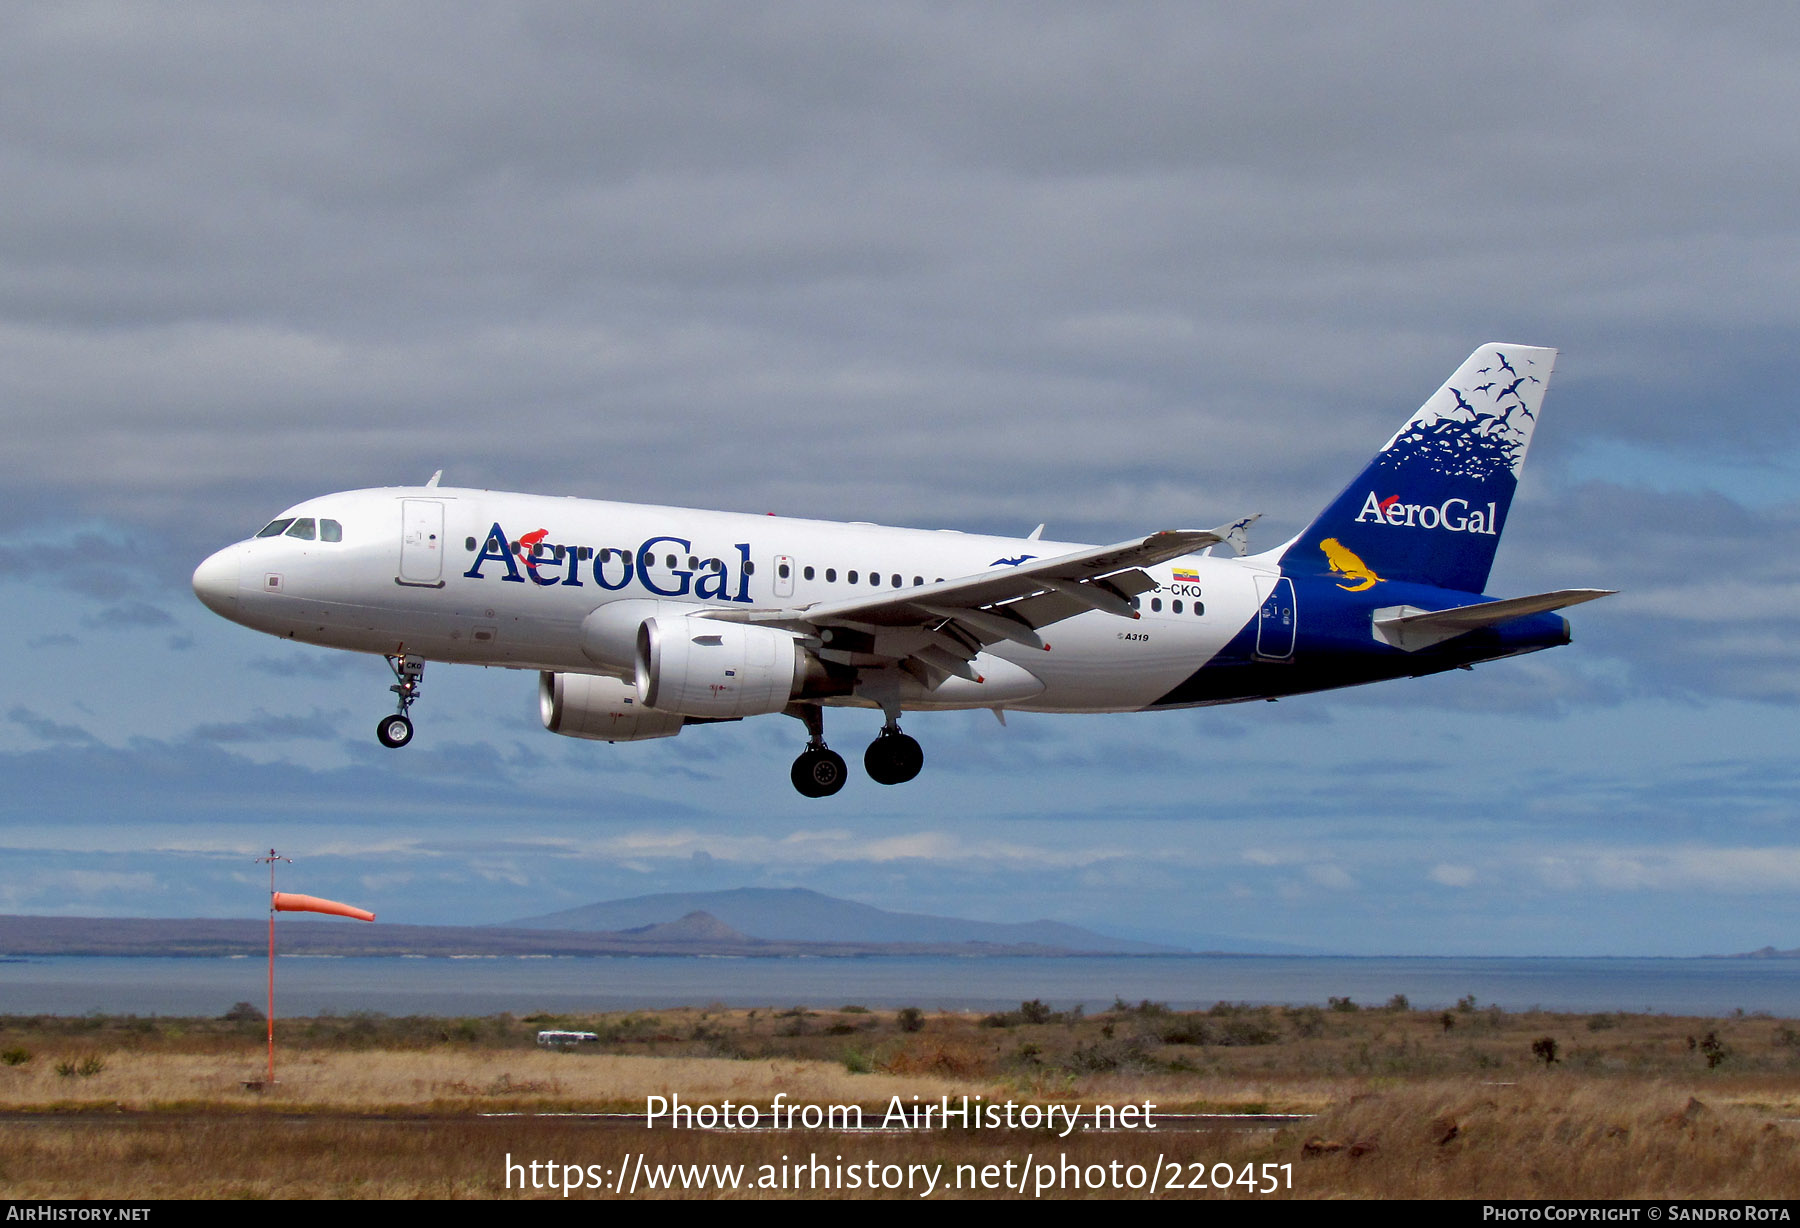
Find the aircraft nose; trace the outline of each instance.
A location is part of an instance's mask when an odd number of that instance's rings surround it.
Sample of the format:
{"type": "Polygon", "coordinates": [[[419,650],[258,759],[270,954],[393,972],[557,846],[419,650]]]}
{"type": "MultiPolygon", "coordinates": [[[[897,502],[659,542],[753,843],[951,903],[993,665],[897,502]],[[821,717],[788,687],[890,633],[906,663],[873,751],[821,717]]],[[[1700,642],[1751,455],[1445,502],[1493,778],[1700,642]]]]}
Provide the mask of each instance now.
{"type": "Polygon", "coordinates": [[[235,618],[238,602],[239,572],[238,548],[233,546],[215,553],[202,562],[193,573],[192,584],[196,595],[203,604],[222,617],[235,618]]]}

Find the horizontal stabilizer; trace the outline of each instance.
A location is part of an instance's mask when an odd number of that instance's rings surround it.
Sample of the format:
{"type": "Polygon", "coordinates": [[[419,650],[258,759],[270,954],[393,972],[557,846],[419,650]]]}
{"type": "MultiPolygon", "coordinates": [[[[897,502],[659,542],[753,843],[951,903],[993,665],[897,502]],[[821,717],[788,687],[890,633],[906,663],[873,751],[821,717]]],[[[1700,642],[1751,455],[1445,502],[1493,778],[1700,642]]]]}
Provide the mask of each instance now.
{"type": "Polygon", "coordinates": [[[1387,607],[1373,611],[1372,632],[1377,640],[1407,652],[1416,652],[1463,634],[1530,615],[1552,611],[1613,594],[1614,590],[1571,589],[1475,604],[1436,611],[1425,611],[1409,606],[1387,607]]]}

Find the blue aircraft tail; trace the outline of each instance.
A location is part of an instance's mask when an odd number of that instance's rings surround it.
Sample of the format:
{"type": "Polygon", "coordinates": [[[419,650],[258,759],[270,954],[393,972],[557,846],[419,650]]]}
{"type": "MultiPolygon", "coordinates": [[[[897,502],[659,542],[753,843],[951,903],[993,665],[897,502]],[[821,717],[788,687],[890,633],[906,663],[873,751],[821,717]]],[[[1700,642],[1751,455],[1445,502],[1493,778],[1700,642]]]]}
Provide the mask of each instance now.
{"type": "Polygon", "coordinates": [[[1385,581],[1420,583],[1479,595],[1484,589],[1556,357],[1556,350],[1491,342],[1477,350],[1388,442],[1367,467],[1281,554],[1285,573],[1329,575],[1345,591],[1366,591],[1385,581]]]}

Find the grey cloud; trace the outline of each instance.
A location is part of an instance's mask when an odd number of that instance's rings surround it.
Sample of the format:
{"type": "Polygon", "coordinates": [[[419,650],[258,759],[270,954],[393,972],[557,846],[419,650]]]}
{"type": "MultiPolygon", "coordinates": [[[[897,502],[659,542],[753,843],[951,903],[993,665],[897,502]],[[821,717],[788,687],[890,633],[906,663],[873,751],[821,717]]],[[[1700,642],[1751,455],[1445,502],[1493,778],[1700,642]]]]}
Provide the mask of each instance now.
{"type": "Polygon", "coordinates": [[[162,552],[160,546],[137,531],[84,525],[72,529],[56,522],[63,516],[31,515],[36,509],[24,509],[27,519],[8,524],[10,540],[0,542],[0,577],[45,578],[62,589],[104,602],[149,595],[154,585],[153,572],[162,552]]]}
{"type": "Polygon", "coordinates": [[[79,726],[56,722],[20,705],[9,710],[8,719],[42,740],[54,743],[97,744],[97,740],[91,732],[79,726]]]}
{"type": "Polygon", "coordinates": [[[342,712],[328,713],[315,709],[311,714],[304,716],[258,712],[254,718],[246,721],[205,723],[194,728],[191,736],[202,741],[222,744],[239,743],[253,743],[289,739],[336,741],[343,735],[348,715],[342,712]]]}
{"type": "Polygon", "coordinates": [[[152,23],[128,6],[94,6],[79,20],[28,14],[0,57],[22,131],[4,154],[0,346],[24,429],[8,462],[14,477],[199,535],[194,494],[209,492],[208,523],[240,526],[315,488],[392,481],[444,463],[478,483],[908,521],[1027,522],[1073,472],[1087,501],[1066,530],[1092,535],[1147,516],[1314,497],[1488,331],[1565,344],[1575,377],[1607,390],[1582,429],[1622,431],[1648,415],[1651,435],[1679,442],[1705,429],[1679,406],[1722,374],[1751,419],[1792,440],[1742,328],[1792,325],[1791,297],[1770,252],[1790,251],[1795,134],[1759,118],[1791,111],[1793,20],[1738,21],[1679,8],[1597,7],[1498,26],[1425,7],[1352,12],[1010,7],[591,9],[557,5],[429,10],[403,5],[274,11],[195,6],[152,23]],[[54,428],[73,419],[92,433],[76,457],[54,428]]]}
{"type": "Polygon", "coordinates": [[[127,628],[147,628],[171,626],[175,621],[169,613],[159,607],[143,600],[107,606],[82,618],[82,625],[90,629],[103,630],[127,628]]]}
{"type": "Polygon", "coordinates": [[[250,669],[275,677],[291,678],[334,679],[359,676],[365,673],[368,662],[349,654],[316,652],[310,650],[283,657],[255,657],[248,664],[250,669]]]}

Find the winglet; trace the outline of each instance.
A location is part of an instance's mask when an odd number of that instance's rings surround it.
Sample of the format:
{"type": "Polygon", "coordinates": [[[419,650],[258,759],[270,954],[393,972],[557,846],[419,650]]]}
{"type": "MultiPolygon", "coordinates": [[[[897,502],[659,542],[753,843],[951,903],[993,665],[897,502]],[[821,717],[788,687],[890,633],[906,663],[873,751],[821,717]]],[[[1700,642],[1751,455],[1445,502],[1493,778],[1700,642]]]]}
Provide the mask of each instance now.
{"type": "Polygon", "coordinates": [[[1237,557],[1244,557],[1248,552],[1248,527],[1261,517],[1262,513],[1255,513],[1212,531],[1221,534],[1223,543],[1229,546],[1237,557]]]}

